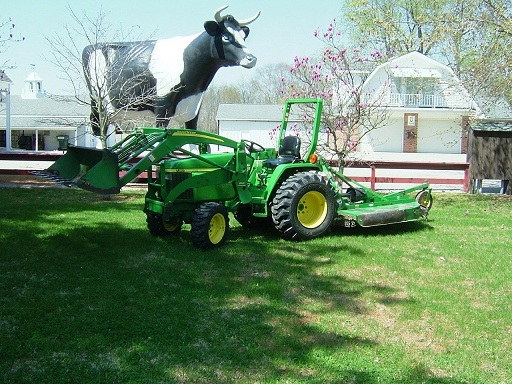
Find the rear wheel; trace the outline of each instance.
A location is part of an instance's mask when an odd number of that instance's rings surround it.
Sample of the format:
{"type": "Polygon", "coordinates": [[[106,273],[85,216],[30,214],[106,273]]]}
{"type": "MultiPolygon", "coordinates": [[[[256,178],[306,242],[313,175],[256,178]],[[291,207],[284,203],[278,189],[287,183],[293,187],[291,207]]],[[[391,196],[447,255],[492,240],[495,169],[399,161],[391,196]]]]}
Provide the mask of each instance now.
{"type": "Polygon", "coordinates": [[[194,245],[200,248],[212,248],[222,245],[226,240],[229,224],[228,212],[225,206],[221,204],[213,202],[202,203],[196,210],[191,225],[191,235],[194,245]]]}
{"type": "Polygon", "coordinates": [[[183,223],[181,219],[177,218],[173,218],[172,220],[166,221],[163,220],[162,216],[153,212],[148,212],[146,222],[147,220],[147,226],[151,234],[157,236],[163,236],[173,234],[178,234],[181,230],[182,225],[183,223]]]}
{"type": "Polygon", "coordinates": [[[289,177],[281,186],[278,190],[273,200],[271,209],[273,222],[277,230],[287,239],[311,239],[322,235],[329,230],[336,212],[336,202],[335,193],[333,188],[325,177],[316,172],[302,172],[289,177]]]}

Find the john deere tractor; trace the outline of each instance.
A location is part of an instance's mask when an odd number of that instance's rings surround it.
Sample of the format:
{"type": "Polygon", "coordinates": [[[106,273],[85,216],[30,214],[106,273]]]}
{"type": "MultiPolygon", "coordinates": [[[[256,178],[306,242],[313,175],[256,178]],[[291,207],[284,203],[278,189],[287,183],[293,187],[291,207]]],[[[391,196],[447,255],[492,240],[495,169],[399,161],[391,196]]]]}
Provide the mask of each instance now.
{"type": "Polygon", "coordinates": [[[190,224],[192,241],[198,248],[210,248],[219,246],[225,242],[228,231],[230,213],[244,226],[249,228],[261,223],[274,226],[285,239],[311,239],[325,234],[335,220],[348,227],[359,226],[365,227],[426,219],[432,204],[431,189],[427,183],[394,193],[380,194],[358,183],[330,167],[324,158],[316,153],[322,109],[322,99],[299,99],[286,101],[278,139],[278,149],[266,148],[249,140],[236,141],[208,132],[180,129],[140,128],[112,147],[104,150],[69,145],[66,154],[46,170],[37,174],[55,181],[101,194],[119,193],[123,186],[146,173],[148,181],[144,207],[150,233],[157,236],[172,235],[179,233],[184,223],[190,224]],[[297,104],[313,106],[315,110],[309,143],[301,152],[301,137],[289,134],[288,124],[292,106],[297,104]]]}

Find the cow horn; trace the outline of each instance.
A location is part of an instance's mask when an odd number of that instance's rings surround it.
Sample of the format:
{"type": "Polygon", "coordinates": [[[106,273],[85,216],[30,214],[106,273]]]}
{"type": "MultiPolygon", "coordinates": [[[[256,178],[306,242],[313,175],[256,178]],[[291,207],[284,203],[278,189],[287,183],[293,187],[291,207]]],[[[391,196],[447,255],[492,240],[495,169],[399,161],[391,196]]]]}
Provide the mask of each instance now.
{"type": "Polygon", "coordinates": [[[224,6],[220,8],[215,12],[214,18],[217,23],[221,23],[223,20],[221,15],[220,15],[222,11],[229,7],[230,6],[224,6]]]}
{"type": "Polygon", "coordinates": [[[258,13],[254,16],[251,18],[244,20],[240,20],[239,23],[240,27],[245,26],[251,23],[257,19],[260,16],[261,12],[262,11],[258,11],[258,13]]]}

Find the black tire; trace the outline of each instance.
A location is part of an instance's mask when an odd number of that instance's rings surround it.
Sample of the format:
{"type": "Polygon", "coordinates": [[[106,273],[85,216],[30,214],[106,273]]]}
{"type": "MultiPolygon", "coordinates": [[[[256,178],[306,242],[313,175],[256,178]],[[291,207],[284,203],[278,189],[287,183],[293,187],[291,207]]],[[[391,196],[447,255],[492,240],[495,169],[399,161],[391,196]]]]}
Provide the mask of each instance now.
{"type": "Polygon", "coordinates": [[[273,222],[276,228],[282,235],[285,239],[311,239],[321,236],[329,230],[336,213],[336,197],[334,189],[325,177],[317,172],[302,172],[291,176],[282,183],[277,192],[273,200],[271,209],[273,222]]]}
{"type": "Polygon", "coordinates": [[[152,235],[157,236],[164,236],[174,234],[178,234],[181,230],[183,222],[179,219],[175,219],[174,221],[163,221],[162,216],[153,212],[148,212],[146,220],[149,231],[152,235]]]}
{"type": "Polygon", "coordinates": [[[193,244],[197,247],[205,249],[217,247],[223,244],[226,240],[229,227],[229,221],[227,208],[221,204],[213,202],[208,202],[200,205],[196,210],[191,222],[191,235],[193,244]]]}
{"type": "Polygon", "coordinates": [[[243,204],[238,207],[237,212],[234,212],[234,216],[237,221],[245,228],[252,228],[250,229],[259,228],[265,228],[269,226],[272,227],[272,221],[267,217],[256,217],[252,215],[252,209],[250,204],[243,204]]]}
{"type": "Polygon", "coordinates": [[[255,224],[255,219],[252,215],[252,209],[250,205],[248,204],[243,204],[238,207],[238,208],[236,212],[234,212],[234,216],[237,221],[244,227],[249,228],[254,228],[255,224]]]}

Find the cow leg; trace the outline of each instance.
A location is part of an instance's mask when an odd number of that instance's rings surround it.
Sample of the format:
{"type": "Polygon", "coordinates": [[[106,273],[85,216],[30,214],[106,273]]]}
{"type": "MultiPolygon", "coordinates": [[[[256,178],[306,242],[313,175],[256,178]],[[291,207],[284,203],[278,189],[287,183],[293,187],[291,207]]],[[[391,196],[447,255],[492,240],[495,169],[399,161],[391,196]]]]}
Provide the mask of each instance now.
{"type": "Polygon", "coordinates": [[[169,126],[170,119],[168,118],[162,118],[157,116],[156,119],[156,127],[163,128],[167,128],[168,124],[169,126]]]}
{"type": "Polygon", "coordinates": [[[194,118],[195,119],[190,120],[186,122],[185,123],[185,128],[188,129],[196,130],[197,128],[197,126],[199,115],[198,113],[194,118]]]}
{"type": "Polygon", "coordinates": [[[98,108],[96,104],[92,99],[91,102],[91,108],[90,121],[91,127],[95,136],[101,136],[100,121],[99,113],[98,108]]]}

